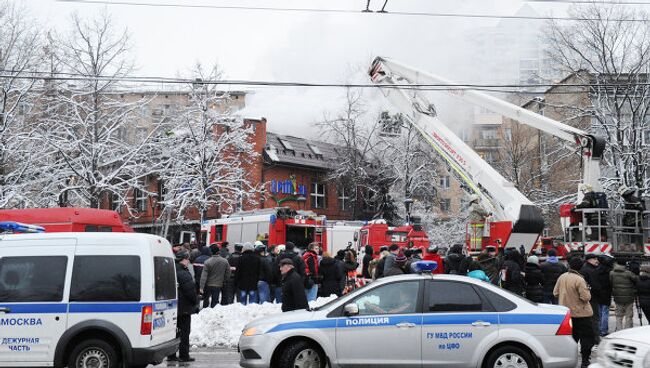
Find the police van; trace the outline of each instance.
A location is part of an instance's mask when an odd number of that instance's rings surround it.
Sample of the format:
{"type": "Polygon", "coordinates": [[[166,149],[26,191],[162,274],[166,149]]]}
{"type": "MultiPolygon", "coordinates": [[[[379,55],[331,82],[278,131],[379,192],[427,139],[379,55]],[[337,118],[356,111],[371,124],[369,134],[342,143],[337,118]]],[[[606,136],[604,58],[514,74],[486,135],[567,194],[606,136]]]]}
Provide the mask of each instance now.
{"type": "Polygon", "coordinates": [[[176,352],[179,342],[176,336],[177,303],[175,266],[170,244],[164,239],[153,235],[130,233],[45,233],[0,235],[0,367],[50,366],[63,367],[143,367],[151,363],[159,363],[168,355],[176,352]]]}
{"type": "Polygon", "coordinates": [[[291,368],[298,367],[433,367],[448,368],[459,367],[492,368],[515,367],[573,368],[577,365],[578,352],[576,343],[573,339],[569,310],[563,306],[536,304],[486,282],[459,275],[410,274],[382,278],[316,309],[309,311],[295,311],[258,319],[246,325],[239,340],[240,364],[244,368],[267,367],[291,368]]]}

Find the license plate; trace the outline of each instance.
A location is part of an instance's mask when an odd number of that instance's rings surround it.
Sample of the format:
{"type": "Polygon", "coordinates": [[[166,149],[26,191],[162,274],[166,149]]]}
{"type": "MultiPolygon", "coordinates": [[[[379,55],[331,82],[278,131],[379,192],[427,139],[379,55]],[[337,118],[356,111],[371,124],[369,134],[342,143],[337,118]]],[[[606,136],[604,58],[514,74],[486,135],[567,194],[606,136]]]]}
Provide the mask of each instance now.
{"type": "Polygon", "coordinates": [[[155,318],[153,322],[153,328],[155,329],[164,328],[166,324],[165,318],[163,317],[158,317],[160,318],[155,318]]]}

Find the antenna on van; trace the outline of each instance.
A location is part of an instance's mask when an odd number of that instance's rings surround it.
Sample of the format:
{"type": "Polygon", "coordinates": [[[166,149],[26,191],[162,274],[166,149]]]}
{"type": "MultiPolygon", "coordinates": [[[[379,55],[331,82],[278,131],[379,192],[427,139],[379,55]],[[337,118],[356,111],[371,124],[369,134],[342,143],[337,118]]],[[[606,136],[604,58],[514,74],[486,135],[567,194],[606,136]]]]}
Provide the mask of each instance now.
{"type": "Polygon", "coordinates": [[[2,221],[0,224],[0,233],[41,233],[45,231],[43,227],[35,225],[27,224],[11,221],[2,221]]]}

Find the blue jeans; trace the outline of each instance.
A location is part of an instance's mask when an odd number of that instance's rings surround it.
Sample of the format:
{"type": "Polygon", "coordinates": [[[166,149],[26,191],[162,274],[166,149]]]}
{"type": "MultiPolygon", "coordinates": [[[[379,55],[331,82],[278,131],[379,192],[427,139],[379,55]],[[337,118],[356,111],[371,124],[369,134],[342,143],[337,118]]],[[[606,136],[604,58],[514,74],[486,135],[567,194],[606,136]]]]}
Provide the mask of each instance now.
{"type": "Polygon", "coordinates": [[[240,302],[241,304],[245,305],[250,304],[257,303],[257,293],[255,290],[247,291],[243,290],[239,290],[240,302]]]}
{"type": "Polygon", "coordinates": [[[600,336],[604,336],[608,334],[609,327],[608,323],[609,313],[609,305],[601,305],[603,304],[599,305],[600,319],[600,336]]]}
{"type": "Polygon", "coordinates": [[[203,299],[203,308],[207,308],[209,302],[210,307],[214,308],[219,302],[219,298],[221,293],[222,288],[216,287],[210,287],[206,286],[204,290],[203,299]]]}
{"type": "Polygon", "coordinates": [[[265,281],[264,281],[259,280],[257,285],[258,289],[258,300],[259,304],[261,304],[265,302],[270,302],[271,300],[269,284],[265,281]]]}
{"type": "Polygon", "coordinates": [[[277,286],[275,290],[275,303],[280,304],[282,303],[282,288],[281,286],[277,286]]]}
{"type": "Polygon", "coordinates": [[[318,284],[314,284],[314,286],[313,287],[309,289],[305,289],[306,297],[307,297],[307,301],[312,301],[316,300],[318,291],[318,284]]]}

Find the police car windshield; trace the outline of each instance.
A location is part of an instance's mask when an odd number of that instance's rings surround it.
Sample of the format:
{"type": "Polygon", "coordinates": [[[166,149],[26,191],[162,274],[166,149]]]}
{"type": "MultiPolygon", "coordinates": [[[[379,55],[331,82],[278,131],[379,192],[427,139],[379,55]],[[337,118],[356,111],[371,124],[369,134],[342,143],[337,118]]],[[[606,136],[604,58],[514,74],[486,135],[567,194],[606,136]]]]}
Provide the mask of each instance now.
{"type": "Polygon", "coordinates": [[[373,284],[371,283],[366,283],[366,284],[356,289],[352,292],[347,294],[340,297],[335,298],[320,306],[312,308],[309,310],[316,311],[328,308],[330,305],[336,302],[339,302],[344,299],[350,299],[350,296],[355,295],[357,295],[359,291],[361,291],[367,287],[367,286],[373,284]]]}

